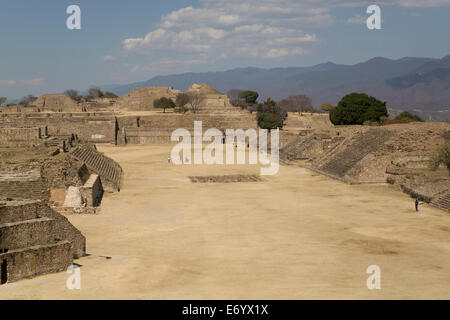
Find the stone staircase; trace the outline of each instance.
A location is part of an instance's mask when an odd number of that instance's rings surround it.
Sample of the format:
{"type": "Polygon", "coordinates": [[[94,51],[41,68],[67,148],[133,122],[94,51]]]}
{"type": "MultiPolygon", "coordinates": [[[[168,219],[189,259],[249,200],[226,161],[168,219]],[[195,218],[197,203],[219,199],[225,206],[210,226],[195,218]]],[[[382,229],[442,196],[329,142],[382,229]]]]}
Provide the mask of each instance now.
{"type": "Polygon", "coordinates": [[[303,160],[308,159],[304,151],[310,147],[314,143],[316,138],[317,138],[315,134],[313,134],[306,137],[301,141],[296,140],[289,143],[283,148],[280,151],[280,156],[282,160],[292,161],[299,160],[303,160]]]}
{"type": "Polygon", "coordinates": [[[89,169],[100,176],[103,184],[105,186],[105,190],[120,190],[120,182],[122,173],[122,169],[119,164],[104,155],[96,150],[94,146],[86,145],[80,145],[71,150],[71,155],[78,160],[84,162],[89,169]]]}
{"type": "Polygon", "coordinates": [[[328,174],[343,179],[348,171],[366,156],[370,153],[379,149],[392,135],[388,130],[373,130],[373,129],[354,136],[346,140],[331,152],[324,155],[319,161],[314,164],[318,170],[328,174]]]}
{"type": "Polygon", "coordinates": [[[432,204],[437,207],[448,212],[450,212],[450,191],[447,191],[446,193],[438,197],[432,201],[432,204]]]}

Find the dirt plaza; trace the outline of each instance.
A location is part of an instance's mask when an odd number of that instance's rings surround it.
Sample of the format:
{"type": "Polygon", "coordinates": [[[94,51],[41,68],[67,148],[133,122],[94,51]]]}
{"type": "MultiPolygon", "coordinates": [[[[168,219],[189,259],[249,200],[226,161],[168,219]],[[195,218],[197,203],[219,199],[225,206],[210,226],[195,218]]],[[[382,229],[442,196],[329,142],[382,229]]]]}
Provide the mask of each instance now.
{"type": "Polygon", "coordinates": [[[171,145],[140,145],[118,146],[99,145],[97,149],[120,164],[124,170],[120,192],[105,194],[100,213],[96,215],[70,215],[69,221],[86,236],[89,255],[75,261],[81,268],[81,290],[70,290],[65,286],[69,274],[62,272],[4,285],[0,289],[0,299],[395,299],[450,299],[450,240],[449,215],[443,211],[428,205],[421,206],[419,213],[414,212],[414,199],[386,184],[366,185],[348,185],[297,166],[281,166],[277,176],[264,176],[258,181],[219,183],[192,183],[190,176],[259,175],[259,167],[248,165],[188,165],[176,166],[167,161],[171,145]],[[368,290],[366,268],[375,264],[381,269],[381,290],[368,290]]]}

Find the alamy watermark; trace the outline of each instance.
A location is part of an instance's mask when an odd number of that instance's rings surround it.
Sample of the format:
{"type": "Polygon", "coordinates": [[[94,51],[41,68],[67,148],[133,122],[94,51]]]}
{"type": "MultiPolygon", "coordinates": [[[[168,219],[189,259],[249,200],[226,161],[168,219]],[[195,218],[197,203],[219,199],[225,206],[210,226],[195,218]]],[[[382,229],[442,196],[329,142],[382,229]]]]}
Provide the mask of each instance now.
{"type": "Polygon", "coordinates": [[[217,164],[219,165],[224,164],[224,147],[225,149],[225,162],[227,165],[242,164],[246,164],[247,148],[248,150],[248,164],[253,165],[261,164],[269,167],[261,167],[260,172],[261,175],[274,175],[278,173],[279,167],[279,129],[274,129],[270,131],[270,156],[268,156],[268,129],[259,129],[259,133],[254,129],[249,129],[245,131],[242,129],[226,129],[224,134],[221,130],[214,128],[210,128],[203,134],[202,121],[194,121],[194,135],[192,140],[191,132],[186,129],[181,128],[174,130],[171,136],[171,141],[176,142],[180,142],[171,150],[171,160],[175,165],[188,164],[206,164],[210,165],[217,164]],[[211,142],[206,146],[203,150],[203,142],[211,142]]]}
{"type": "Polygon", "coordinates": [[[75,265],[70,265],[67,269],[66,273],[70,275],[66,281],[66,285],[67,289],[72,290],[80,290],[81,288],[81,269],[79,266],[75,265]]]}
{"type": "Polygon", "coordinates": [[[367,27],[370,31],[375,29],[380,30],[381,28],[381,8],[377,5],[370,5],[367,9],[367,14],[371,14],[368,18],[366,22],[367,27]]]}
{"type": "Polygon", "coordinates": [[[81,28],[81,10],[79,6],[77,5],[71,5],[67,7],[66,12],[66,13],[70,15],[67,19],[66,21],[66,25],[69,30],[75,30],[73,29],[80,30],[81,28]]]}
{"type": "Polygon", "coordinates": [[[380,290],[381,288],[381,270],[379,266],[375,265],[371,265],[367,268],[366,273],[370,275],[367,280],[366,284],[368,289],[371,290],[380,290]]]}

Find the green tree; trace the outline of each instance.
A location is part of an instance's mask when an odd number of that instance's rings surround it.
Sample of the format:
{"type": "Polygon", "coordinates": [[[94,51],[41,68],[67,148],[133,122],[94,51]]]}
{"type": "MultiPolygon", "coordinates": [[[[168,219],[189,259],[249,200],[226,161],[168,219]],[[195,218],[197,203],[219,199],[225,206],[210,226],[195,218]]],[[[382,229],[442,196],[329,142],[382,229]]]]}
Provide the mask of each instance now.
{"type": "Polygon", "coordinates": [[[6,102],[7,98],[5,97],[0,97],[0,106],[1,106],[6,102]]]}
{"type": "Polygon", "coordinates": [[[164,97],[162,97],[162,98],[154,100],[154,107],[156,108],[163,109],[163,113],[165,113],[165,110],[168,108],[175,108],[176,105],[175,104],[171,99],[164,97]]]}
{"type": "Polygon", "coordinates": [[[420,116],[412,114],[411,113],[407,111],[404,111],[395,117],[395,120],[403,120],[412,122],[415,121],[420,122],[424,122],[424,121],[420,116]]]}
{"type": "Polygon", "coordinates": [[[258,92],[247,90],[245,91],[240,92],[239,97],[244,100],[247,105],[252,106],[256,104],[259,96],[258,92]]]}
{"type": "Polygon", "coordinates": [[[287,111],[279,106],[275,101],[270,98],[268,98],[264,103],[257,106],[258,115],[257,116],[257,121],[260,128],[265,129],[271,129],[282,128],[287,117],[287,111]]]}
{"type": "Polygon", "coordinates": [[[258,114],[257,121],[259,127],[263,129],[272,129],[281,128],[283,125],[281,120],[280,117],[275,114],[267,113],[260,113],[262,114],[258,114]]]}
{"type": "Polygon", "coordinates": [[[379,122],[381,117],[387,117],[388,114],[386,106],[386,102],[382,102],[373,97],[363,93],[353,93],[347,95],[342,98],[337,107],[330,112],[330,119],[333,124],[338,125],[353,125],[362,124],[366,121],[379,122]]]}
{"type": "Polygon", "coordinates": [[[440,164],[444,164],[447,168],[449,172],[449,176],[450,174],[450,142],[448,142],[438,148],[434,155],[430,158],[429,163],[429,168],[434,171],[437,170],[440,165],[440,164]]]}

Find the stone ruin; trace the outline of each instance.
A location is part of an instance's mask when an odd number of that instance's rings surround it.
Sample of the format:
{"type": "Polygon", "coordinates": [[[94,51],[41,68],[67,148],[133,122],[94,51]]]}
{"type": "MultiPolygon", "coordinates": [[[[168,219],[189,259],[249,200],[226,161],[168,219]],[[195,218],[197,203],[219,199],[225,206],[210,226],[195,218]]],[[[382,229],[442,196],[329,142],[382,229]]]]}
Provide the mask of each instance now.
{"type": "Polygon", "coordinates": [[[163,97],[169,98],[175,101],[177,94],[182,92],[178,90],[175,90],[171,87],[149,87],[145,88],[141,88],[135,89],[126,94],[118,99],[112,108],[117,111],[147,111],[154,110],[154,101],[163,97]]]}
{"type": "Polygon", "coordinates": [[[53,210],[46,203],[39,201],[23,200],[21,201],[10,201],[0,202],[0,284],[1,284],[48,273],[64,271],[73,263],[73,259],[86,255],[86,248],[85,237],[69,222],[67,218],[53,210]]]}
{"type": "Polygon", "coordinates": [[[62,94],[46,94],[39,97],[33,104],[36,108],[42,112],[74,112],[81,111],[82,107],[78,103],[67,96],[62,94]]]}
{"type": "Polygon", "coordinates": [[[388,183],[392,184],[413,197],[432,204],[450,213],[450,179],[447,169],[442,167],[435,172],[428,170],[428,161],[437,148],[448,140],[446,136],[450,130],[450,125],[446,123],[412,123],[377,127],[356,126],[338,127],[329,129],[309,130],[303,135],[295,137],[280,149],[280,160],[286,164],[300,164],[314,171],[351,184],[372,183],[388,183]]]}

